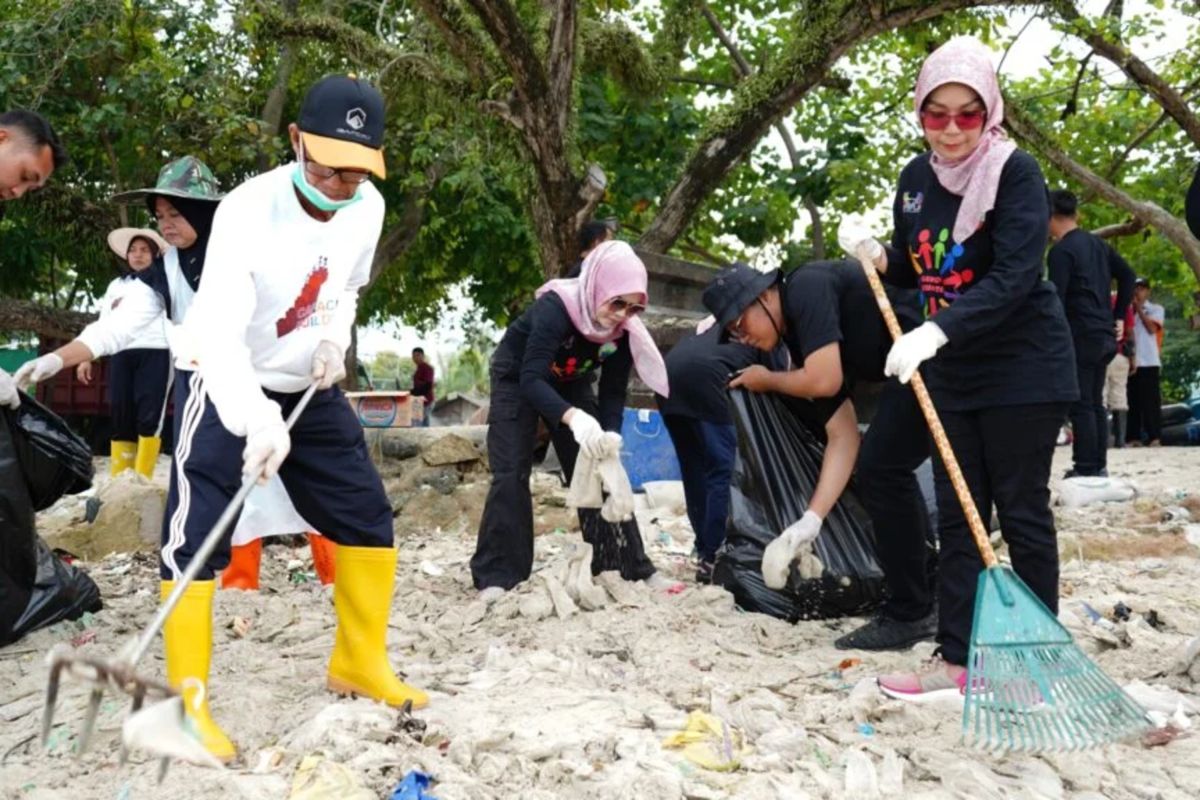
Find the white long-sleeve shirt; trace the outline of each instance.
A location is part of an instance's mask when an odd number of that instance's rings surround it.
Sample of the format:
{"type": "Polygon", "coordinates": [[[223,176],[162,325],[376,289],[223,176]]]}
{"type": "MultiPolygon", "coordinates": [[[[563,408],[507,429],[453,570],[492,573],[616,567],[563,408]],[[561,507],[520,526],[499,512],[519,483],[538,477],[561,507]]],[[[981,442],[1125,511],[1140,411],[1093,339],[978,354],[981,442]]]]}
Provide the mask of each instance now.
{"type": "Polygon", "coordinates": [[[170,295],[169,301],[140,279],[114,281],[109,287],[101,306],[100,318],[86,327],[77,337],[97,358],[135,347],[169,347],[175,326],[179,325],[188,313],[194,294],[182,273],[176,248],[171,247],[163,255],[163,266],[170,295]],[[122,283],[119,303],[110,305],[109,300],[117,283],[122,283]],[[157,344],[138,344],[143,341],[162,342],[157,344]]]}
{"type": "MultiPolygon", "coordinates": [[[[115,278],[111,281],[99,305],[99,318],[104,319],[115,313],[128,297],[132,296],[144,299],[145,284],[133,276],[115,278]]],[[[129,337],[124,349],[166,349],[168,345],[165,326],[168,324],[165,313],[160,309],[159,313],[146,324],[133,331],[129,337]]]]}
{"type": "Polygon", "coordinates": [[[322,223],[305,213],[291,181],[295,164],[287,164],[244,182],[223,199],[216,214],[207,250],[204,278],[182,332],[188,347],[192,348],[207,390],[225,427],[238,436],[279,415],[278,405],[267,399],[261,389],[290,393],[302,391],[309,385],[313,352],[322,340],[334,341],[344,353],[348,347],[357,309],[358,290],[367,282],[384,218],[384,199],[371,183],[361,185],[362,199],[322,223]]]}

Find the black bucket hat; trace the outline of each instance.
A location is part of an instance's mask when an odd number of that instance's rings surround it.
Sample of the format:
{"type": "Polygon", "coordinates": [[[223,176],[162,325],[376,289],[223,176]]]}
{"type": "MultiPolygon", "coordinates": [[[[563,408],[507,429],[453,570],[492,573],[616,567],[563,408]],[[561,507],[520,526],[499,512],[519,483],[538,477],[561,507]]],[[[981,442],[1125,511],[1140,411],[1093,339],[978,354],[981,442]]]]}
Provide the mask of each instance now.
{"type": "Polygon", "coordinates": [[[777,269],[762,273],[743,263],[737,262],[720,270],[703,291],[702,301],[707,310],[715,317],[717,325],[723,329],[739,318],[748,307],[763,293],[781,280],[781,272],[777,269]]]}

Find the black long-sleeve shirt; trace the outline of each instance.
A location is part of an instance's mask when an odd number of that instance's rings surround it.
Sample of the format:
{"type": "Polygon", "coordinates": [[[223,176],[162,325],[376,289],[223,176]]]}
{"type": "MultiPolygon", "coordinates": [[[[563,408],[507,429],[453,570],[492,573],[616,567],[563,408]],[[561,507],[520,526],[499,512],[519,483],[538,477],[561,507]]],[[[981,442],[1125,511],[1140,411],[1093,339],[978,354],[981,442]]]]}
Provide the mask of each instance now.
{"type": "Polygon", "coordinates": [[[657,403],[661,412],[719,424],[732,425],[732,418],[729,408],[728,385],[733,373],[762,360],[758,350],[736,342],[722,342],[722,331],[717,325],[702,334],[688,336],[676,344],[666,356],[665,361],[671,393],[669,397],[657,397],[657,403]]]}
{"type": "Polygon", "coordinates": [[[561,299],[554,292],[547,292],[535,301],[507,330],[492,358],[491,367],[494,377],[519,382],[521,398],[532,405],[551,428],[557,427],[563,415],[573,404],[564,399],[557,387],[592,378],[598,369],[601,373],[597,397],[599,408],[598,421],[606,431],[620,432],[632,360],[628,336],[603,344],[592,343],[576,330],[561,299]]]}
{"type": "Polygon", "coordinates": [[[1091,233],[1077,228],[1070,231],[1050,249],[1047,258],[1049,279],[1056,287],[1064,308],[1077,352],[1082,348],[1093,349],[1113,338],[1114,321],[1124,319],[1134,288],[1136,276],[1126,261],[1106,241],[1091,233]],[[1110,301],[1111,284],[1115,280],[1119,283],[1115,305],[1110,301]]]}
{"type": "Polygon", "coordinates": [[[1074,401],[1078,397],[1072,341],[1062,308],[1053,286],[1043,279],[1042,258],[1048,233],[1048,195],[1040,167],[1032,157],[1018,149],[1003,166],[994,208],[988,213],[981,227],[962,244],[953,240],[952,231],[962,199],[942,187],[930,165],[928,152],[915,158],[902,170],[894,203],[894,235],[888,257],[887,281],[920,290],[924,315],[935,322],[950,340],[922,370],[939,405],[948,411],[966,411],[995,406],[1074,401]]]}

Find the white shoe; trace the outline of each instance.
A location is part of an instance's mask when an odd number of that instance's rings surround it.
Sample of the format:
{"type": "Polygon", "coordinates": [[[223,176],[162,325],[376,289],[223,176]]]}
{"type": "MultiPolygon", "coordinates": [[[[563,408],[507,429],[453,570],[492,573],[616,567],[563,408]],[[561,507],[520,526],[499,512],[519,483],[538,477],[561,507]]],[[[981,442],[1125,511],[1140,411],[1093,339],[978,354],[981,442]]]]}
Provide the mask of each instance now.
{"type": "Polygon", "coordinates": [[[659,572],[655,572],[643,581],[648,588],[657,591],[668,591],[678,585],[683,585],[679,582],[671,579],[659,572]]]}
{"type": "Polygon", "coordinates": [[[480,601],[489,606],[505,595],[507,590],[502,587],[496,586],[491,586],[479,591],[477,598],[480,601]]]}

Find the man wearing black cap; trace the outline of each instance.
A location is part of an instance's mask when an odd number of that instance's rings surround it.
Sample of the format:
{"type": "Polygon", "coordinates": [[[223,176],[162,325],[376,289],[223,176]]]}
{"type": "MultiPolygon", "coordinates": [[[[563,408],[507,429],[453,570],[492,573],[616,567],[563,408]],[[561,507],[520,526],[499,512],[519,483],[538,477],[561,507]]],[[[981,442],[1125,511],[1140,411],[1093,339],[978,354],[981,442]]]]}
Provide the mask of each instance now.
{"type": "MultiPolygon", "coordinates": [[[[842,493],[855,466],[859,437],[851,396],[856,383],[884,381],[883,368],[891,342],[860,265],[848,262],[813,262],[782,278],[777,270],[764,275],[740,263],[720,271],[704,292],[704,303],[721,327],[744,343],[768,352],[782,340],[790,355],[793,369],[775,372],[757,364],[746,369],[729,385],[759,392],[775,392],[810,400],[813,417],[805,422],[823,424],[828,440],[822,471],[804,517],[775,540],[764,555],[763,576],[768,585],[778,589],[786,583],[788,569],[799,548],[819,535],[823,519],[842,493]]],[[[886,382],[857,465],[861,498],[873,521],[879,558],[889,585],[889,600],[876,619],[834,643],[841,649],[899,650],[934,635],[936,624],[928,566],[927,521],[914,471],[928,457],[929,443],[912,390],[893,379],[886,382]]],[[[915,307],[896,291],[894,305],[906,329],[916,326],[915,307]]]]}
{"type": "Polygon", "coordinates": [[[1134,310],[1133,333],[1133,361],[1129,383],[1129,412],[1127,442],[1133,446],[1159,446],[1161,433],[1161,389],[1160,385],[1161,359],[1159,337],[1164,325],[1165,315],[1163,307],[1150,301],[1151,285],[1147,278],[1139,277],[1136,281],[1132,306],[1134,310]]]}
{"type": "MultiPolygon", "coordinates": [[[[184,404],[168,511],[170,536],[161,553],[163,579],[177,579],[239,486],[239,473],[265,481],[278,474],[299,514],[337,543],[334,600],[338,624],[326,684],[335,692],[356,694],[399,706],[410,700],[416,708],[428,703],[425,693],[400,681],[387,660],[386,635],[396,564],[391,508],[366,448],[361,428],[336,383],[345,376],[344,359],[356,314],[358,290],[367,282],[384,215],[384,200],[368,179],[386,177],[383,157],[384,107],[381,95],[369,82],[333,75],[315,84],[305,96],[298,122],[288,126],[296,161],[246,181],[225,198],[215,218],[208,250],[206,274],[180,338],[197,363],[184,404]],[[319,389],[289,434],[283,419],[313,382],[319,389]]],[[[230,560],[228,537],[199,575],[206,582],[230,560]]],[[[210,750],[231,754],[233,747],[214,724],[205,740],[210,750]]],[[[198,639],[211,628],[211,614],[194,622],[198,639]]]]}

